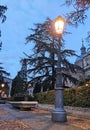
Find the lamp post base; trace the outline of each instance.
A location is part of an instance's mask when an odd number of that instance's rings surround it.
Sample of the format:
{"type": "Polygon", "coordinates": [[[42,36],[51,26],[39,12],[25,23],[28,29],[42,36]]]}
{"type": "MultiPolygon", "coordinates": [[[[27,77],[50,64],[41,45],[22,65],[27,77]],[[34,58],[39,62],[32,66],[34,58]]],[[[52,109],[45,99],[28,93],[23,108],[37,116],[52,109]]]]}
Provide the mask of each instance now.
{"type": "Polygon", "coordinates": [[[56,108],[57,109],[53,109],[52,114],[52,121],[57,122],[66,122],[67,120],[67,115],[65,110],[59,110],[56,108]]]}

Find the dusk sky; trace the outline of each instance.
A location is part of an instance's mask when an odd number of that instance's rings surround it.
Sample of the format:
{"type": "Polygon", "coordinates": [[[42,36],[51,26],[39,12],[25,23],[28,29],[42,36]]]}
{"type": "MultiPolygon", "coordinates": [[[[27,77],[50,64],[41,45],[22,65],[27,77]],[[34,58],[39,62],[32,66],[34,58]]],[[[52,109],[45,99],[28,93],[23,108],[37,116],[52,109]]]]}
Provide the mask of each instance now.
{"type": "MultiPolygon", "coordinates": [[[[34,27],[34,23],[42,23],[45,21],[47,17],[51,18],[52,20],[56,18],[56,17],[60,15],[64,17],[65,17],[66,13],[69,13],[71,9],[72,8],[68,8],[65,6],[59,6],[62,5],[64,2],[64,0],[0,0],[0,5],[5,5],[9,8],[8,9],[5,14],[7,18],[4,24],[0,23],[0,28],[2,32],[2,36],[1,39],[3,43],[2,49],[0,52],[0,62],[4,63],[3,64],[2,66],[4,67],[6,71],[10,72],[11,76],[10,78],[14,78],[19,70],[21,69],[20,60],[20,59],[24,57],[24,56],[23,52],[30,54],[32,51],[32,45],[28,44],[26,46],[25,41],[26,43],[26,38],[30,33],[30,32],[29,28],[33,28],[34,27]]],[[[77,54],[80,54],[80,48],[82,44],[82,38],[85,38],[87,35],[87,31],[89,31],[90,29],[90,23],[89,18],[90,20],[90,15],[87,16],[89,16],[84,25],[81,25],[77,28],[71,27],[67,25],[66,30],[72,33],[66,36],[65,37],[66,44],[65,45],[67,49],[71,49],[75,50],[77,54]]],[[[85,46],[87,46],[87,44],[85,41],[85,46]]],[[[87,13],[90,14],[90,11],[87,13]]],[[[73,61],[75,60],[73,59],[72,59],[73,61]]]]}

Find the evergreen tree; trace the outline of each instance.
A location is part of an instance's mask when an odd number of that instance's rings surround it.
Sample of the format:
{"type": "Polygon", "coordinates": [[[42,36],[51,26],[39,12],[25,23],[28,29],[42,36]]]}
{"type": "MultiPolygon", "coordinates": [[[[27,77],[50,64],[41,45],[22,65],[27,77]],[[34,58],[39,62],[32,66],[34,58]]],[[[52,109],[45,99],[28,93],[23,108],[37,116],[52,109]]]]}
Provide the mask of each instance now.
{"type": "Polygon", "coordinates": [[[67,74],[67,70],[71,72],[76,72],[79,67],[78,67],[73,64],[72,64],[68,61],[68,57],[71,56],[76,56],[75,51],[71,50],[64,49],[64,42],[63,38],[61,38],[61,42],[60,40],[53,30],[53,25],[52,27],[53,21],[49,19],[48,19],[42,24],[35,24],[35,28],[30,30],[34,31],[33,32],[31,35],[26,38],[27,42],[34,43],[34,46],[33,51],[34,51],[33,55],[28,55],[26,54],[28,61],[28,65],[29,67],[28,72],[30,75],[28,76],[32,79],[30,80],[36,80],[38,79],[42,81],[42,83],[45,83],[45,80],[48,79],[47,81],[49,81],[49,86],[52,82],[51,88],[49,89],[53,89],[55,84],[56,79],[56,75],[57,59],[57,53],[58,43],[60,42],[61,50],[61,62],[62,66],[61,71],[62,69],[63,80],[67,80],[68,78],[73,82],[78,81],[68,73],[67,74]]]}
{"type": "MultiPolygon", "coordinates": [[[[5,12],[7,9],[7,7],[5,6],[0,5],[0,16],[2,24],[4,22],[5,22],[6,19],[5,12]]],[[[0,39],[0,51],[2,46],[2,41],[0,39]]],[[[1,36],[1,29],[0,31],[0,38],[1,36]]]]}
{"type": "Polygon", "coordinates": [[[71,21],[72,25],[76,25],[76,26],[80,23],[84,23],[86,18],[87,18],[87,11],[89,10],[90,6],[90,0],[66,0],[65,4],[68,6],[73,6],[73,11],[71,11],[68,15],[68,19],[71,21]]]}
{"type": "MultiPolygon", "coordinates": [[[[11,74],[6,71],[4,69],[1,65],[0,67],[0,82],[4,82],[4,77],[11,76],[9,75],[11,74]]],[[[2,64],[1,62],[0,65],[2,64]]]]}
{"type": "Polygon", "coordinates": [[[20,72],[18,72],[17,76],[13,79],[12,84],[11,92],[11,96],[13,96],[20,93],[21,94],[25,94],[26,90],[26,86],[24,81],[23,80],[20,75],[20,72]]]}
{"type": "MultiPolygon", "coordinates": [[[[65,5],[69,6],[73,6],[74,7],[72,12],[71,10],[71,12],[67,14],[68,20],[67,18],[67,22],[71,24],[71,25],[75,25],[76,27],[80,24],[78,23],[83,24],[84,24],[86,19],[88,18],[88,15],[87,15],[90,8],[90,0],[66,0],[65,3],[65,5]]],[[[90,30],[88,30],[86,40],[87,41],[89,44],[90,40],[90,30]]],[[[90,43],[89,45],[88,43],[88,45],[90,50],[90,43]]]]}
{"type": "Polygon", "coordinates": [[[5,14],[4,16],[6,9],[7,11],[7,7],[5,6],[0,5],[0,16],[2,23],[5,22],[6,18],[5,14]]]}

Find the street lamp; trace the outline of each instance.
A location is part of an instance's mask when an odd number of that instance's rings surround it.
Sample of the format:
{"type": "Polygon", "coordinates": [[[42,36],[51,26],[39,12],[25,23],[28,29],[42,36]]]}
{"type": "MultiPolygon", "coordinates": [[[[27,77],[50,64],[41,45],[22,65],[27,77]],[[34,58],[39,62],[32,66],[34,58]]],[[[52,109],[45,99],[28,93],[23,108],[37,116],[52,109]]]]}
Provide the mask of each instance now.
{"type": "Polygon", "coordinates": [[[64,109],[63,101],[64,97],[64,88],[62,82],[61,66],[61,44],[60,46],[61,42],[61,37],[63,33],[65,22],[65,20],[60,16],[59,16],[55,19],[54,23],[55,29],[59,39],[58,44],[58,58],[57,65],[56,76],[56,80],[55,95],[55,106],[52,111],[52,121],[64,122],[68,120],[67,119],[66,115],[67,115],[65,110],[64,109]]]}
{"type": "Polygon", "coordinates": [[[5,85],[3,82],[1,85],[2,88],[6,86],[5,85]]]}

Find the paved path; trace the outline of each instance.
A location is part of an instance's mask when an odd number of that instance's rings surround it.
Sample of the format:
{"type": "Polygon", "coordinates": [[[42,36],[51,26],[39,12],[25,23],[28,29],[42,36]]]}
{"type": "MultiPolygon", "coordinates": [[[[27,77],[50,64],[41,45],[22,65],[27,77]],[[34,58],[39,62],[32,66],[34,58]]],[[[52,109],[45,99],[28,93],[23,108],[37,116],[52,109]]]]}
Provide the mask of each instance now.
{"type": "MultiPolygon", "coordinates": [[[[86,108],[76,107],[65,106],[65,110],[66,110],[68,115],[76,116],[82,118],[90,119],[90,108],[86,108]]],[[[39,108],[44,109],[42,110],[47,110],[51,111],[52,110],[54,106],[52,105],[42,104],[44,105],[40,104],[39,103],[39,108]]]]}
{"type": "Polygon", "coordinates": [[[0,121],[3,121],[3,124],[6,123],[6,125],[4,125],[8,128],[4,129],[6,128],[4,127],[3,128],[0,122],[0,130],[86,130],[90,130],[90,121],[89,117],[88,119],[81,118],[74,116],[69,115],[67,116],[68,120],[67,122],[63,123],[56,123],[51,121],[51,113],[49,108],[49,110],[45,110],[45,107],[46,106],[42,105],[40,106],[44,106],[44,109],[42,109],[39,105],[39,108],[38,109],[34,109],[30,111],[21,111],[17,109],[14,109],[11,105],[7,104],[0,104],[0,121]],[[7,123],[10,122],[9,124],[7,123]],[[10,127],[13,126],[12,128],[10,127]]]}

